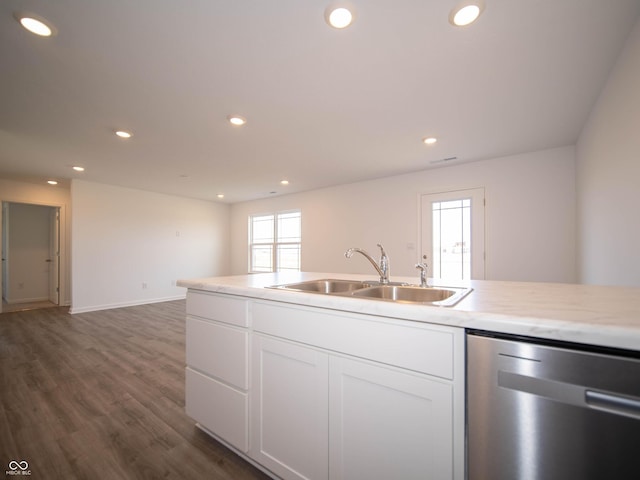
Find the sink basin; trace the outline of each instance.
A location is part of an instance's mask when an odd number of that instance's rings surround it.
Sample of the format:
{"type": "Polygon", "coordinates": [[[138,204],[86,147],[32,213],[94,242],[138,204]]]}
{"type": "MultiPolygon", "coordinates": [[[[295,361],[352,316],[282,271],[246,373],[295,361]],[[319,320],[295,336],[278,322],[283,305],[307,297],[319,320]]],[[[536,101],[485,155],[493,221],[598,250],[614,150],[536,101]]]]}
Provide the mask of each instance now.
{"type": "Polygon", "coordinates": [[[470,289],[447,287],[429,287],[427,288],[415,286],[388,286],[384,285],[360,289],[352,293],[352,296],[356,297],[390,301],[402,303],[425,304],[430,304],[444,306],[451,306],[458,302],[472,290],[470,289]]]}
{"type": "Polygon", "coordinates": [[[473,290],[469,288],[445,287],[422,287],[393,282],[389,284],[382,285],[375,281],[366,281],[331,279],[320,279],[288,284],[270,286],[269,288],[299,292],[316,293],[328,295],[349,296],[359,298],[388,301],[400,303],[423,304],[442,306],[452,306],[473,290]]]}
{"type": "Polygon", "coordinates": [[[352,292],[361,289],[370,287],[371,283],[361,281],[332,279],[323,279],[319,280],[315,280],[283,285],[277,285],[269,288],[276,288],[314,293],[331,294],[352,292]]]}

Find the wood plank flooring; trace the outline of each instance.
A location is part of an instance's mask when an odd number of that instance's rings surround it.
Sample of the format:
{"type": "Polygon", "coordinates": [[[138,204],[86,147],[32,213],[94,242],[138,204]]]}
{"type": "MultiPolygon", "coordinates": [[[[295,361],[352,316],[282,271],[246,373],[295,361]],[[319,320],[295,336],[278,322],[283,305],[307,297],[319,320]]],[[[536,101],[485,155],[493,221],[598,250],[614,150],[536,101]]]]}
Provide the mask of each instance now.
{"type": "Polygon", "coordinates": [[[267,479],[266,475],[199,430],[184,412],[185,320],[185,301],[170,302],[72,315],[64,307],[0,314],[0,477],[11,461],[28,461],[32,479],[89,479],[93,480],[128,479],[267,479]]]}

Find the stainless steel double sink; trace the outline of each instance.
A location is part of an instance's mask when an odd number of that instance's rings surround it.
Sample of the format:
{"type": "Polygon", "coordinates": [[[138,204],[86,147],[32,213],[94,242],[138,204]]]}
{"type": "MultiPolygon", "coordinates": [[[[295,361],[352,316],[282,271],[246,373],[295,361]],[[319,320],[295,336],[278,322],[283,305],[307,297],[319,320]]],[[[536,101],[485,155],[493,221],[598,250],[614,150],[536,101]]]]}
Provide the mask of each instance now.
{"type": "Polygon", "coordinates": [[[288,284],[270,286],[270,288],[300,292],[312,293],[378,300],[400,303],[419,304],[442,306],[453,306],[473,290],[469,288],[449,287],[423,287],[399,283],[382,284],[372,281],[343,280],[339,279],[320,279],[288,284]]]}

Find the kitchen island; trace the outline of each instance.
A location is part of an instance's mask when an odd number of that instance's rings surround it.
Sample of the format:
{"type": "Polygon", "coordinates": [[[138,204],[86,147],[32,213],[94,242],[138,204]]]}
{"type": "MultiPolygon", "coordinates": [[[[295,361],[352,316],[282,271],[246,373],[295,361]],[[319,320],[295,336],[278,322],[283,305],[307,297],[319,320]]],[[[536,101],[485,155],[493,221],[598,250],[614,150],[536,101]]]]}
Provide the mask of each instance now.
{"type": "MultiPolygon", "coordinates": [[[[372,280],[371,276],[324,273],[287,273],[181,280],[178,285],[189,288],[187,304],[187,412],[204,430],[268,473],[284,478],[465,478],[465,330],[471,329],[640,351],[640,289],[557,284],[471,281],[472,292],[453,307],[440,307],[265,288],[270,286],[319,279],[372,280]]],[[[392,278],[396,281],[416,283],[417,278],[392,278]]]]}

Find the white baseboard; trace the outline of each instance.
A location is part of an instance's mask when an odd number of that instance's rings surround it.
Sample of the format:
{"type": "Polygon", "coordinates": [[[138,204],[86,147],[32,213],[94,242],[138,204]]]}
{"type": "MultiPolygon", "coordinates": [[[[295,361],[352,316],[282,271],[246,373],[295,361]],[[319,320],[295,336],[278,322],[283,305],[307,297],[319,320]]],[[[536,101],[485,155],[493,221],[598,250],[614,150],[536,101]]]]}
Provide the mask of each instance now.
{"type": "Polygon", "coordinates": [[[36,297],[34,298],[29,298],[7,299],[5,298],[6,303],[9,304],[15,304],[28,303],[39,302],[48,301],[50,297],[36,297]]]}
{"type": "Polygon", "coordinates": [[[181,295],[161,298],[149,299],[143,299],[134,301],[110,304],[81,307],[78,308],[71,306],[69,312],[71,314],[85,313],[94,311],[107,310],[117,308],[121,308],[134,306],[178,300],[186,299],[186,294],[181,295]]]}

